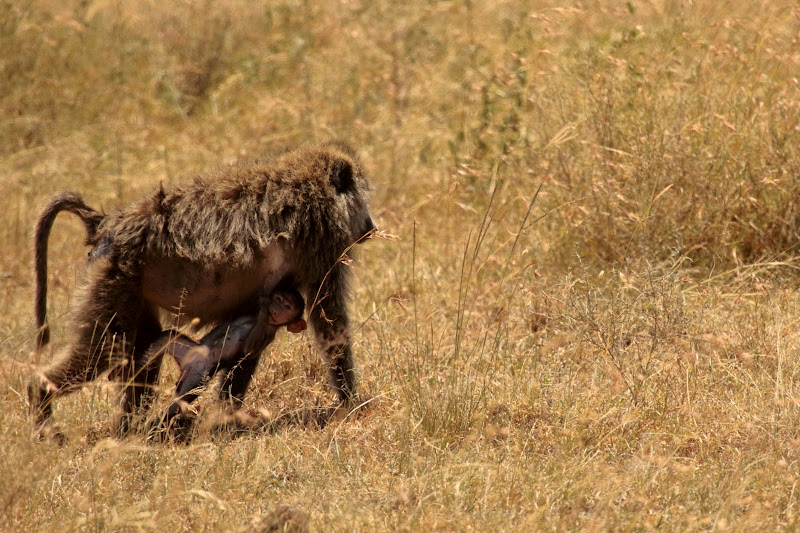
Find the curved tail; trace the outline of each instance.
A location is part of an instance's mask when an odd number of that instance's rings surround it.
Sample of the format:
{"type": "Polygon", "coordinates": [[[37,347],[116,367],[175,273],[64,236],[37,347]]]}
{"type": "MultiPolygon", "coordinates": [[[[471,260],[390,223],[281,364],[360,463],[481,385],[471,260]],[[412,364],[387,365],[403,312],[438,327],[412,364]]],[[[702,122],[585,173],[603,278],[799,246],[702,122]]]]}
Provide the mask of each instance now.
{"type": "Polygon", "coordinates": [[[106,215],[90,207],[86,204],[80,194],[72,192],[66,192],[52,199],[44,209],[39,217],[35,231],[35,244],[34,248],[36,284],[35,291],[35,314],[37,327],[36,344],[37,351],[50,341],[49,327],[46,322],[47,264],[47,256],[49,236],[55,219],[60,212],[67,211],[78,216],[85,225],[87,233],[86,244],[92,244],[96,235],[98,226],[106,215]]]}

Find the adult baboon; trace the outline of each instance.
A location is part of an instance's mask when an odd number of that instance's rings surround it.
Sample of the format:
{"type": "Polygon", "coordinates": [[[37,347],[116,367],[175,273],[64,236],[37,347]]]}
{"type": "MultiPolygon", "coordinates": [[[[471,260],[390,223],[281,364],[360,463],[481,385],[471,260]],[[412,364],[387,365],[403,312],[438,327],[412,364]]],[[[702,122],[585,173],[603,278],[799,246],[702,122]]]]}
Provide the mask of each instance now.
{"type": "MultiPolygon", "coordinates": [[[[244,342],[257,321],[253,314],[218,326],[197,342],[183,334],[177,334],[173,331],[166,332],[149,347],[147,357],[151,358],[160,357],[168,353],[172,355],[178,364],[180,372],[176,387],[176,399],[169,407],[163,421],[166,428],[182,411],[182,403],[191,403],[198,397],[203,386],[220,371],[224,372],[222,386],[230,397],[241,401],[248,386],[254,369],[249,354],[244,352],[244,342]],[[251,371],[238,373],[236,382],[230,378],[231,369],[245,366],[251,371]]],[[[305,330],[306,324],[302,317],[304,303],[300,294],[288,287],[278,287],[269,297],[266,305],[268,310],[266,343],[270,344],[279,329],[285,326],[290,331],[296,333],[305,330]]]]}
{"type": "MultiPolygon", "coordinates": [[[[129,361],[120,431],[127,432],[129,416],[139,408],[142,394],[157,380],[161,359],[147,360],[147,349],[162,333],[158,310],[176,312],[180,320],[196,319],[201,326],[218,324],[256,313],[257,321],[245,340],[243,348],[254,368],[268,336],[267,309],[259,300],[268,297],[279,284],[295,287],[305,298],[318,351],[329,364],[332,384],[341,402],[351,402],[357,398],[347,308],[350,274],[345,259],[351,247],[371,235],[375,229],[368,207],[370,187],[353,150],[342,143],[332,143],[285,153],[275,157],[238,163],[194,178],[193,182],[160,190],[100,219],[87,240],[94,248],[70,333],[70,342],[54,363],[43,370],[41,377],[28,388],[37,424],[42,425],[50,419],[52,398],[99,376],[115,359],[129,361]]],[[[44,263],[38,258],[46,252],[46,243],[36,242],[37,268],[44,263]]],[[[232,368],[231,382],[248,369],[232,368]]],[[[220,392],[225,399],[231,393],[224,386],[220,392]]],[[[96,220],[87,214],[87,228],[96,220]]]]}

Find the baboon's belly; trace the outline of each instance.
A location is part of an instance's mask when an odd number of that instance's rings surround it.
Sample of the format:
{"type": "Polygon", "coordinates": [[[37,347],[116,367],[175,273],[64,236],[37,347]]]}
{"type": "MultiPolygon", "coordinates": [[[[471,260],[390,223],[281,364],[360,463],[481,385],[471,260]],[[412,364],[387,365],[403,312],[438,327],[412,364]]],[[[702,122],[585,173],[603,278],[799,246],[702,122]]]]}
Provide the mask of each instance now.
{"type": "Polygon", "coordinates": [[[190,319],[199,318],[203,322],[212,322],[230,317],[232,313],[239,312],[249,304],[254,305],[265,286],[269,287],[274,286],[288,271],[281,254],[277,253],[257,262],[251,268],[235,268],[228,265],[206,267],[178,258],[164,258],[147,261],[142,273],[142,287],[144,298],[157,306],[190,319]]]}

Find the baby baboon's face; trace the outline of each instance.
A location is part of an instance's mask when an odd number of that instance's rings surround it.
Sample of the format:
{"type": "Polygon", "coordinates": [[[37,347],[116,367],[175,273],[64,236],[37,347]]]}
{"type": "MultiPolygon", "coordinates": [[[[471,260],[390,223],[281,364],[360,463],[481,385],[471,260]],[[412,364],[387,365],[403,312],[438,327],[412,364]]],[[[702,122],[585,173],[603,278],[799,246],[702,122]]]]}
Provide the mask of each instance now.
{"type": "Polygon", "coordinates": [[[296,322],[303,322],[303,328],[298,331],[305,329],[305,324],[301,317],[303,309],[303,300],[297,292],[291,291],[277,291],[273,292],[269,306],[269,323],[274,326],[292,325],[296,322]]]}

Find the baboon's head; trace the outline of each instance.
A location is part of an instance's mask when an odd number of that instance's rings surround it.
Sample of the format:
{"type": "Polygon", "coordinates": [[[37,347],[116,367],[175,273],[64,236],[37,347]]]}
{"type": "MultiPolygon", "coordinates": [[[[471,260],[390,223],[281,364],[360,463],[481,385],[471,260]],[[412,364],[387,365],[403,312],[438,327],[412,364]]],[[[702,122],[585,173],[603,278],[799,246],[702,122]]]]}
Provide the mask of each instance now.
{"type": "Polygon", "coordinates": [[[280,224],[290,220],[295,234],[302,247],[309,249],[311,243],[337,255],[353,244],[364,241],[376,231],[369,209],[371,188],[354,151],[344,143],[331,142],[323,145],[285,153],[279,156],[276,162],[278,170],[271,175],[279,182],[266,200],[280,224]],[[302,213],[315,215],[299,221],[302,213]]]}
{"type": "Polygon", "coordinates": [[[332,161],[330,175],[331,182],[336,192],[336,198],[342,212],[346,217],[351,237],[353,243],[359,243],[369,238],[377,229],[374,223],[369,210],[369,203],[371,188],[354,151],[348,146],[340,143],[332,143],[326,146],[330,151],[332,161]]]}

